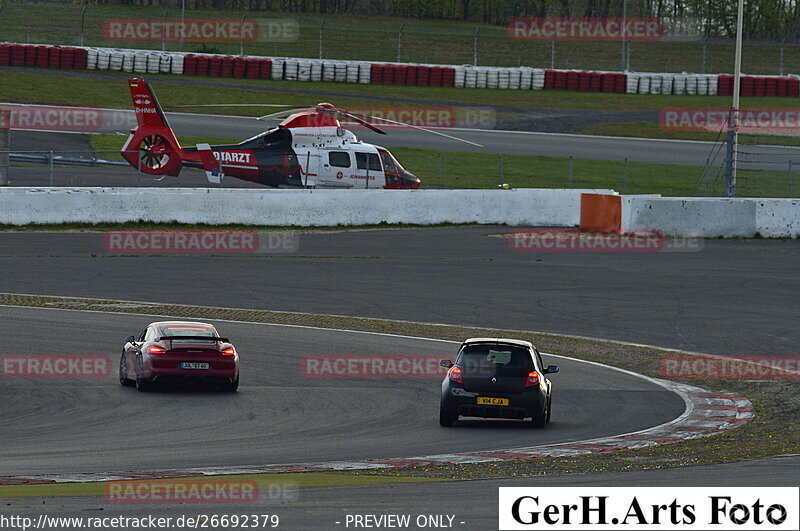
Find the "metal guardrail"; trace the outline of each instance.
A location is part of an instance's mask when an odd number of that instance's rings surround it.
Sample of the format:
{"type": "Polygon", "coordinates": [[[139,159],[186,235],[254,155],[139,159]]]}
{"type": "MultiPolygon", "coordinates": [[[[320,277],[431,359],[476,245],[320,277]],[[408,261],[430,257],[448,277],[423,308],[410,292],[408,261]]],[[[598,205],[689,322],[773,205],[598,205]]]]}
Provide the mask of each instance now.
{"type": "Polygon", "coordinates": [[[132,169],[136,178],[137,186],[143,174],[122,159],[112,160],[121,153],[116,150],[100,151],[78,150],[65,150],[33,151],[21,150],[13,151],[0,149],[0,157],[5,157],[7,167],[13,166],[18,169],[42,167],[47,169],[47,176],[50,186],[55,186],[59,172],[56,168],[113,168],[115,172],[124,169],[128,170],[132,169]],[[112,159],[102,158],[110,155],[112,159]]]}
{"type": "Polygon", "coordinates": [[[84,166],[88,167],[97,166],[124,167],[129,167],[129,163],[122,161],[115,161],[93,157],[71,157],[56,155],[52,155],[48,153],[41,154],[21,153],[9,153],[9,162],[16,163],[45,164],[68,166],[84,166]]]}

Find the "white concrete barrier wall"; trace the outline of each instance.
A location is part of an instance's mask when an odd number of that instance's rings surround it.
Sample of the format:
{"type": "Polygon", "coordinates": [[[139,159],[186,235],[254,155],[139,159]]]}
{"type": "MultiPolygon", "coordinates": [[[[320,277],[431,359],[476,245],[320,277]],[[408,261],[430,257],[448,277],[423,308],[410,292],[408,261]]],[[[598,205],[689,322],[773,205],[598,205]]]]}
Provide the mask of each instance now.
{"type": "Polygon", "coordinates": [[[758,234],[765,237],[797,238],[800,233],[800,200],[787,199],[739,198],[677,198],[622,196],[622,231],[657,229],[670,236],[696,237],[752,237],[758,234]]]}
{"type": "Polygon", "coordinates": [[[800,233],[800,200],[792,199],[757,199],[753,200],[756,204],[756,230],[762,237],[786,237],[797,238],[800,233]]]}
{"type": "Polygon", "coordinates": [[[419,224],[457,223],[506,224],[518,226],[578,226],[580,218],[580,193],[615,193],[609,190],[552,189],[477,190],[312,190],[174,189],[151,188],[39,188],[0,187],[0,223],[18,225],[37,223],[90,223],[135,221],[288,226],[324,226],[376,224],[381,222],[419,224]]]}
{"type": "MultiPolygon", "coordinates": [[[[37,223],[98,223],[138,221],[279,226],[344,226],[386,223],[428,224],[453,223],[506,224],[514,226],[578,226],[580,219],[580,197],[582,193],[616,194],[611,190],[557,189],[472,190],[325,190],[106,188],[9,188],[0,188],[0,223],[18,225],[37,223]]],[[[800,199],[669,198],[653,196],[622,196],[622,231],[657,229],[670,236],[697,237],[782,237],[797,238],[800,234],[800,199]]]]}
{"type": "Polygon", "coordinates": [[[627,196],[622,198],[622,231],[657,229],[670,236],[700,237],[751,237],[756,233],[755,220],[756,204],[752,201],[722,198],[660,198],[627,196]]]}

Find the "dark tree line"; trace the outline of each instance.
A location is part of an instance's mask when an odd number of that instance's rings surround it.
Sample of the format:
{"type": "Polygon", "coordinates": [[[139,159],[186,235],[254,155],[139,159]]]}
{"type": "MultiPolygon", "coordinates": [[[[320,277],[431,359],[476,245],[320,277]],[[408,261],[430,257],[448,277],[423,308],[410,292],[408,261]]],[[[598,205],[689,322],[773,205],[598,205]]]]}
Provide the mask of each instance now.
{"type": "MultiPolygon", "coordinates": [[[[623,14],[623,0],[185,0],[188,9],[213,9],[247,11],[266,11],[280,13],[313,15],[346,14],[449,20],[504,26],[511,17],[619,17],[623,14]]],[[[704,35],[711,37],[732,37],[735,32],[736,0],[627,0],[628,17],[656,17],[664,19],[668,25],[691,25],[704,35]]],[[[800,0],[745,0],[745,36],[749,38],[795,40],[800,30],[800,0]]],[[[179,7],[182,0],[116,0],[130,5],[161,7],[179,7]]]]}

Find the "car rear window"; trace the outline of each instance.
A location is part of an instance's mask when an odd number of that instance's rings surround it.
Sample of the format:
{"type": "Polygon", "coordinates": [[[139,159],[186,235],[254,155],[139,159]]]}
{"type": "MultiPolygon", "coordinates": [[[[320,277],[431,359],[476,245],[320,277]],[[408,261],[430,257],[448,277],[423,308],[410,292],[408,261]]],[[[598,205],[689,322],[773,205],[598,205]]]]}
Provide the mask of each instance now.
{"type": "MultiPolygon", "coordinates": [[[[212,337],[216,336],[216,332],[214,329],[205,327],[179,326],[169,326],[161,328],[161,337],[182,336],[197,336],[198,338],[207,337],[212,337]]],[[[213,343],[213,340],[174,340],[175,343],[184,342],[204,342],[213,343]]]]}
{"type": "Polygon", "coordinates": [[[520,347],[493,345],[471,345],[464,348],[461,353],[458,360],[458,365],[468,369],[494,369],[498,368],[517,369],[527,369],[532,368],[532,362],[530,354],[527,349],[520,347]]]}

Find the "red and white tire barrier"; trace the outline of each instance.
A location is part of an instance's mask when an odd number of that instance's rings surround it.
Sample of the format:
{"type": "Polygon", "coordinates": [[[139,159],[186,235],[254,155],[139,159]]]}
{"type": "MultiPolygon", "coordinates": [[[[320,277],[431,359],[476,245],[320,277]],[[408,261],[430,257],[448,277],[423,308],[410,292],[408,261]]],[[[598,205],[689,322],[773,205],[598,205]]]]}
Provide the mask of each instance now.
{"type": "MultiPolygon", "coordinates": [[[[124,71],[145,74],[166,73],[196,76],[304,81],[318,81],[415,86],[525,90],[555,90],[675,95],[732,95],[732,76],[711,74],[586,71],[549,69],[525,67],[499,67],[455,65],[408,64],[299,58],[240,56],[127,49],[0,43],[0,66],[25,66],[70,69],[91,69],[124,71]]],[[[779,76],[745,76],[741,84],[741,96],[800,97],[800,79],[797,75],[779,76]]]]}

